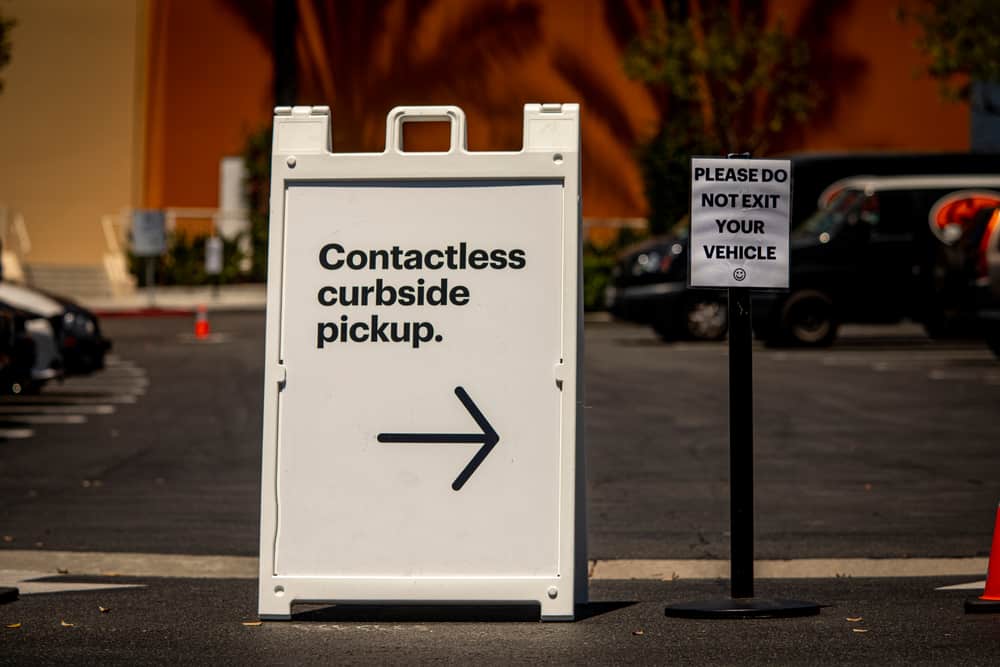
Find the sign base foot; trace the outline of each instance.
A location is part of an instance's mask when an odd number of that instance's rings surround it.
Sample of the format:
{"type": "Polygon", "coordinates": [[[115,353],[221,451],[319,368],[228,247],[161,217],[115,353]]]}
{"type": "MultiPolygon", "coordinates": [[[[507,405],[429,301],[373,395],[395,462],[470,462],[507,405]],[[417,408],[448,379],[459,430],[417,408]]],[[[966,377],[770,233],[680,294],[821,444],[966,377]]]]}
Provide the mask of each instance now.
{"type": "Polygon", "coordinates": [[[0,587],[0,604],[12,602],[18,600],[19,594],[19,589],[15,587],[0,587]]]}
{"type": "Polygon", "coordinates": [[[776,618],[809,616],[819,614],[821,606],[817,603],[805,601],[793,600],[749,598],[726,598],[713,600],[685,602],[667,606],[665,612],[666,617],[711,619],[722,618],[738,619],[743,618],[776,618]]]}

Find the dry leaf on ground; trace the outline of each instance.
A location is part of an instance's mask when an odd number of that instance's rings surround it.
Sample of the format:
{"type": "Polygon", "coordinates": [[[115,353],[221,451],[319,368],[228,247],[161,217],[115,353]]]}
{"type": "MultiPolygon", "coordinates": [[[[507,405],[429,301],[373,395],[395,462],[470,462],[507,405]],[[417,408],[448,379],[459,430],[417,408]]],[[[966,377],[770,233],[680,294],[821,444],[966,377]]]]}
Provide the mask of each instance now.
{"type": "Polygon", "coordinates": [[[75,627],[75,623],[70,623],[64,620],[60,621],[62,627],[75,627]]]}
{"type": "Polygon", "coordinates": [[[21,622],[17,622],[15,623],[8,624],[7,623],[6,628],[13,629],[17,629],[22,627],[22,623],[21,622]]]}
{"type": "Polygon", "coordinates": [[[865,633],[869,631],[867,629],[859,628],[852,628],[853,633],[865,633]]]}
{"type": "Polygon", "coordinates": [[[863,618],[859,616],[857,617],[847,617],[845,620],[849,622],[859,622],[863,620],[863,618]]]}
{"type": "Polygon", "coordinates": [[[244,621],[243,620],[242,625],[250,627],[254,627],[262,625],[262,621],[258,620],[256,621],[244,621]]]}
{"type": "Polygon", "coordinates": [[[111,609],[106,607],[100,606],[98,608],[101,614],[102,613],[108,613],[111,609]]]}

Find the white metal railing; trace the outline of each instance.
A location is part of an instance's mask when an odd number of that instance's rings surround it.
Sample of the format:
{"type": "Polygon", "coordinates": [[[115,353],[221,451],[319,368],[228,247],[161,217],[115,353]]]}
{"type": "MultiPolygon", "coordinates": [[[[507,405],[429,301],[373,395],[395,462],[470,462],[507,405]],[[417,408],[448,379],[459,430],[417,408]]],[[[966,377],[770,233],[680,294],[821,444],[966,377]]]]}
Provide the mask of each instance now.
{"type": "Polygon", "coordinates": [[[22,257],[31,251],[31,242],[23,215],[19,212],[12,212],[7,205],[0,205],[0,241],[4,250],[14,252],[22,257]],[[17,240],[16,246],[11,242],[12,238],[17,240]]]}
{"type": "Polygon", "coordinates": [[[124,213],[117,216],[113,215],[104,215],[101,219],[101,226],[105,242],[107,252],[113,254],[121,254],[126,241],[126,234],[124,226],[124,213]]]}
{"type": "Polygon", "coordinates": [[[100,224],[105,243],[105,252],[103,256],[103,266],[112,295],[117,296],[128,294],[134,291],[136,282],[129,272],[126,251],[128,241],[127,238],[131,213],[129,209],[124,209],[118,214],[109,214],[101,217],[100,224]]]}
{"type": "Polygon", "coordinates": [[[165,209],[165,223],[167,234],[174,232],[176,228],[176,224],[178,220],[201,220],[208,219],[212,220],[213,232],[217,226],[219,209],[215,208],[203,208],[169,207],[165,209]]]}
{"type": "Polygon", "coordinates": [[[3,270],[3,279],[12,282],[25,282],[23,263],[23,258],[31,249],[31,243],[23,215],[19,212],[12,213],[7,205],[0,205],[0,249],[0,264],[3,270]]]}

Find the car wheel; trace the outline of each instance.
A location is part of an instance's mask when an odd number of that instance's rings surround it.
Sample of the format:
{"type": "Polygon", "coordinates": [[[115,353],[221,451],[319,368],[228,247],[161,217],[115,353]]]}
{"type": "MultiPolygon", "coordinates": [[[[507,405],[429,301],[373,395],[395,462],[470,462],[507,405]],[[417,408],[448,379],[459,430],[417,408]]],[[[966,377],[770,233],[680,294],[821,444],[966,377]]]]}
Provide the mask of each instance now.
{"type": "Polygon", "coordinates": [[[931,339],[940,340],[955,338],[959,336],[959,332],[955,322],[955,317],[953,313],[948,313],[941,310],[936,310],[926,315],[922,324],[925,332],[931,339]]]}
{"type": "Polygon", "coordinates": [[[1000,323],[996,323],[995,322],[987,325],[985,329],[985,336],[987,345],[998,359],[1000,359],[1000,323]]]}
{"type": "Polygon", "coordinates": [[[812,347],[829,346],[836,337],[838,323],[836,321],[833,303],[829,296],[822,292],[814,290],[801,290],[792,294],[782,307],[781,326],[782,338],[793,344],[812,347]]]}
{"type": "Polygon", "coordinates": [[[702,298],[693,300],[685,307],[683,326],[688,337],[695,340],[714,341],[720,340],[725,337],[728,327],[728,320],[727,303],[715,299],[702,298]]]}
{"type": "Polygon", "coordinates": [[[655,333],[665,342],[672,342],[680,339],[680,333],[676,324],[676,318],[670,316],[670,313],[656,313],[652,321],[651,325],[655,333]]]}

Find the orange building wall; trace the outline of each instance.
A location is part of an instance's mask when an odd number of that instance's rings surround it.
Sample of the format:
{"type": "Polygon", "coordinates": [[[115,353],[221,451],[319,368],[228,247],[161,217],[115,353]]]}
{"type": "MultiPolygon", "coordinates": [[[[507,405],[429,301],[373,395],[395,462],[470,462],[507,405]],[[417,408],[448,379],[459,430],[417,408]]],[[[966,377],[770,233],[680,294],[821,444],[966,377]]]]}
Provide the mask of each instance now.
{"type": "Polygon", "coordinates": [[[221,157],[241,154],[247,134],[269,124],[271,117],[271,88],[272,82],[270,45],[257,36],[222,0],[151,0],[149,53],[146,151],[144,204],[148,207],[215,207],[218,203],[219,161],[221,157]]]}
{"type": "MultiPolygon", "coordinates": [[[[84,3],[55,0],[2,1],[3,14],[18,21],[12,33],[12,61],[2,74],[6,84],[0,98],[0,206],[8,207],[11,218],[22,215],[31,241],[20,260],[29,265],[99,265],[107,248],[101,220],[138,204],[141,180],[142,108],[141,66],[145,59],[140,27],[144,25],[145,3],[128,0],[95,0],[84,3]]],[[[8,236],[9,250],[20,247],[8,236]]]]}
{"type": "MultiPolygon", "coordinates": [[[[816,32],[828,39],[839,65],[817,73],[825,97],[817,118],[784,147],[789,150],[886,150],[963,151],[969,148],[969,109],[967,104],[943,101],[938,84],[924,74],[926,60],[915,45],[920,31],[914,23],[902,23],[896,18],[900,0],[841,0],[830,21],[817,27],[816,32]]],[[[771,6],[773,17],[784,16],[786,25],[797,26],[808,3],[797,0],[774,0],[771,6]]],[[[914,5],[913,0],[902,4],[914,5]]]]}
{"type": "MultiPolygon", "coordinates": [[[[407,104],[457,104],[467,112],[470,150],[517,150],[521,147],[522,105],[527,102],[581,102],[585,217],[634,217],[646,214],[640,174],[634,160],[636,145],[656,130],[658,111],[646,87],[627,78],[622,68],[624,41],[616,33],[605,7],[639,10],[638,0],[432,1],[407,15],[403,3],[390,3],[381,15],[375,3],[297,0],[300,18],[296,49],[299,60],[299,104],[329,104],[333,110],[335,151],[382,151],[385,115],[392,106],[407,104]]],[[[146,200],[149,206],[214,206],[217,202],[218,158],[239,152],[248,133],[270,122],[271,63],[268,25],[252,26],[224,0],[152,0],[146,200]]],[[[786,136],[775,150],[963,150],[968,148],[968,106],[942,102],[935,82],[916,76],[922,60],[914,45],[917,28],[899,24],[895,16],[897,0],[814,0],[771,0],[769,12],[799,34],[807,35],[817,60],[816,77],[826,96],[811,125],[786,136]]]]}
{"type": "MultiPolygon", "coordinates": [[[[601,2],[592,0],[513,3],[502,0],[438,0],[407,18],[399,16],[400,2],[386,11],[383,24],[347,8],[341,15],[329,10],[329,3],[301,0],[298,57],[301,64],[300,103],[330,105],[334,115],[334,151],[381,151],[384,147],[386,113],[396,105],[456,104],[467,113],[469,150],[519,150],[522,145],[523,104],[541,102],[582,102],[584,216],[612,217],[641,215],[645,208],[640,175],[632,157],[636,140],[655,131],[657,112],[643,86],[628,79],[622,71],[621,54],[606,24],[601,2]],[[347,40],[355,49],[337,50],[347,40]],[[351,39],[354,32],[364,35],[361,39],[351,39]]],[[[416,131],[412,148],[421,148],[420,130],[416,131]]]]}

